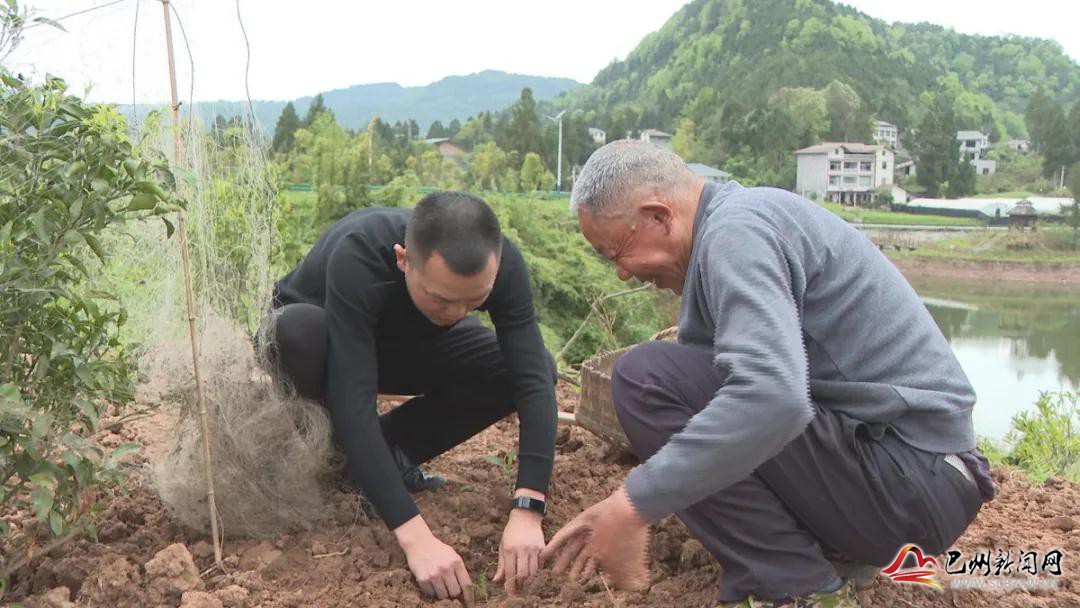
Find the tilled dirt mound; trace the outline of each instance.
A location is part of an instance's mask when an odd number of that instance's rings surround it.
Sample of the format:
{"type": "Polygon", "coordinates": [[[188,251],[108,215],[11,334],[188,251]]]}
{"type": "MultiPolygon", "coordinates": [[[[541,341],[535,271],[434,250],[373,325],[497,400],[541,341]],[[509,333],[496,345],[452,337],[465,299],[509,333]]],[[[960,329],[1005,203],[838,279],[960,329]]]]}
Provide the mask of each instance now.
{"type": "MultiPolygon", "coordinates": [[[[313,532],[261,540],[235,538],[225,529],[225,573],[212,569],[213,555],[207,539],[178,527],[151,489],[145,458],[152,457],[174,425],[166,414],[127,425],[106,442],[136,439],[149,444],[143,456],[131,457],[132,469],[125,487],[111,490],[98,524],[100,542],[76,541],[56,550],[18,573],[7,599],[37,608],[178,606],[230,608],[324,606],[402,607],[457,606],[458,602],[423,599],[391,534],[382,523],[367,520],[355,497],[340,493],[330,504],[325,524],[313,532]]],[[[559,606],[713,606],[719,567],[678,521],[671,517],[654,528],[651,549],[653,585],[643,594],[608,590],[599,577],[581,584],[544,570],[518,597],[507,597],[500,585],[491,583],[513,475],[486,460],[491,456],[503,456],[516,445],[517,422],[506,420],[429,465],[449,480],[443,490],[418,496],[419,508],[435,534],[465,557],[482,605],[494,607],[559,606]]],[[[1009,550],[1016,562],[1020,550],[1038,551],[1040,563],[1047,551],[1061,550],[1061,575],[1018,573],[1019,563],[1013,566],[1011,576],[945,575],[945,560],[940,558],[936,577],[945,587],[944,592],[909,583],[897,583],[882,576],[858,595],[862,606],[975,607],[1080,607],[1080,529],[1080,487],[1060,480],[1034,487],[1015,471],[997,470],[1000,496],[987,506],[957,546],[965,561],[979,552],[1009,550]],[[1056,584],[1056,589],[999,589],[1009,581],[1034,586],[1056,584]],[[981,590],[951,588],[957,579],[983,581],[981,590]]],[[[580,428],[562,428],[559,433],[550,514],[544,524],[548,538],[566,521],[616,488],[633,463],[580,428]]],[[[560,395],[570,404],[572,395],[561,388],[560,395]]]]}

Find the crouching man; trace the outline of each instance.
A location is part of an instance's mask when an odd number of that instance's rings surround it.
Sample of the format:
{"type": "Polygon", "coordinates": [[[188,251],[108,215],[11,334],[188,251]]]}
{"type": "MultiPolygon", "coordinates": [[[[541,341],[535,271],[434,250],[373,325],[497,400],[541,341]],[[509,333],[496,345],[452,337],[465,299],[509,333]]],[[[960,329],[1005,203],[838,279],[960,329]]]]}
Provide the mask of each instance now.
{"type": "Polygon", "coordinates": [[[994,490],[985,461],[976,453],[971,413],[976,397],[948,344],[910,285],[866,237],[813,202],[784,190],[702,182],[673,152],[640,142],[618,141],[593,153],[575,183],[571,199],[584,235],[624,281],[633,277],[682,294],[677,344],[657,341],[636,346],[618,361],[613,372],[613,398],[619,421],[641,462],[614,494],[580,514],[555,535],[543,556],[576,573],[599,566],[625,587],[647,586],[647,526],[674,512],[722,566],[718,598],[723,606],[854,606],[854,578],[886,567],[909,542],[929,554],[941,553],[961,535],[994,490]]]}
{"type": "Polygon", "coordinates": [[[331,416],[335,440],[345,456],[347,484],[370,500],[375,512],[393,531],[422,590],[441,599],[459,596],[471,606],[471,579],[459,554],[432,534],[409,492],[437,488],[443,480],[423,473],[417,466],[447,451],[513,412],[520,420],[519,467],[514,501],[501,541],[496,579],[505,581],[511,593],[517,583],[536,572],[544,540],[541,524],[553,461],[556,418],[554,361],[545,349],[534,311],[529,277],[520,251],[502,235],[496,216],[484,201],[468,194],[441,192],[426,196],[413,210],[372,208],[355,211],[328,228],[297,268],[276,283],[271,312],[264,323],[265,344],[278,372],[303,396],[325,403],[331,416]],[[378,393],[418,395],[381,417],[375,410],[378,393]],[[494,332],[469,315],[475,309],[489,312],[494,332]]]}

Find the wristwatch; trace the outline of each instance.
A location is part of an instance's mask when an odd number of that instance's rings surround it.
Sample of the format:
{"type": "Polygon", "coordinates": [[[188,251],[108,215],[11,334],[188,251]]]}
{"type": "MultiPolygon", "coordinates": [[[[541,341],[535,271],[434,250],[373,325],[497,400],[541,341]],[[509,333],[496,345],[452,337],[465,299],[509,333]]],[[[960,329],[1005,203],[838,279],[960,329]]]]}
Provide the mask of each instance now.
{"type": "Polygon", "coordinates": [[[542,516],[545,516],[547,512],[547,506],[545,501],[525,496],[520,496],[513,499],[511,506],[512,509],[522,509],[532,511],[538,513],[542,516]]]}

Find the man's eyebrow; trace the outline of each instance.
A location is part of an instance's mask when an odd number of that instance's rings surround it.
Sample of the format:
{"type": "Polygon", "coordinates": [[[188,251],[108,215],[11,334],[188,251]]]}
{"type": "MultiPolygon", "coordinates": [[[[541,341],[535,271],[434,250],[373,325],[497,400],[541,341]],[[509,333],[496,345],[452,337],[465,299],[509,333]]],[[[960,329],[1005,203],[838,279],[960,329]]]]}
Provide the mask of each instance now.
{"type": "Polygon", "coordinates": [[[443,300],[447,300],[449,299],[438,292],[425,287],[424,290],[428,295],[434,298],[443,300]]]}
{"type": "MultiPolygon", "coordinates": [[[[424,289],[429,296],[446,302],[452,302],[457,301],[440,294],[439,292],[433,291],[425,287],[424,289]]],[[[460,301],[470,301],[475,299],[479,299],[479,296],[474,298],[469,298],[463,299],[460,301]]],[[[483,295],[484,300],[485,299],[490,296],[491,291],[489,291],[483,295]]]]}

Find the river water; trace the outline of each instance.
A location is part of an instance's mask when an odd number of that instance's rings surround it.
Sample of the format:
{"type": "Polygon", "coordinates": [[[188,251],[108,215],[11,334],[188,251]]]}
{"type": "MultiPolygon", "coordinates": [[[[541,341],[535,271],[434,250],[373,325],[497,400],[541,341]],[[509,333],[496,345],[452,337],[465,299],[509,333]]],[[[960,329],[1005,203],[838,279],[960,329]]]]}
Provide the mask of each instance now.
{"type": "Polygon", "coordinates": [[[974,423],[977,434],[999,440],[1007,435],[1013,415],[1032,407],[1041,391],[1080,391],[1080,288],[1069,289],[1000,283],[914,279],[912,283],[948,340],[977,394],[978,400],[974,413],[974,423]]]}

